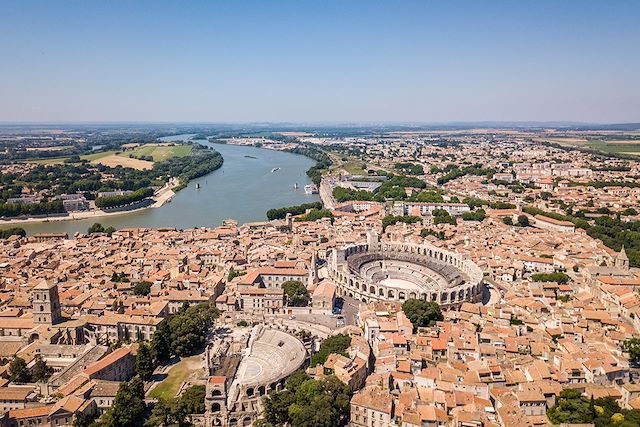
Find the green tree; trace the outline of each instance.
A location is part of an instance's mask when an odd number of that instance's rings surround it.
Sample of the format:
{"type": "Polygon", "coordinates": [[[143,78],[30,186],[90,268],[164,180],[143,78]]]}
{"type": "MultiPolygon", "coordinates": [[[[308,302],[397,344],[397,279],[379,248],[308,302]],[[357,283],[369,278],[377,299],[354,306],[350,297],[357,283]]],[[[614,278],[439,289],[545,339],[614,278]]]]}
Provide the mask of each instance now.
{"type": "Polygon", "coordinates": [[[32,381],[39,382],[44,382],[48,380],[54,372],[52,368],[47,365],[40,355],[36,355],[31,377],[32,381]]]}
{"type": "Polygon", "coordinates": [[[95,223],[89,227],[87,233],[88,234],[100,233],[104,232],[104,227],[99,223],[95,223]]]}
{"type": "Polygon", "coordinates": [[[630,361],[636,364],[640,362],[640,338],[632,338],[624,341],[624,351],[629,353],[629,357],[630,361]]]}
{"type": "Polygon", "coordinates": [[[137,283],[134,288],[134,294],[136,295],[145,296],[149,295],[151,287],[151,283],[146,281],[142,281],[137,283]]]}
{"type": "Polygon", "coordinates": [[[443,319],[441,310],[437,303],[418,299],[409,299],[404,302],[402,307],[403,311],[407,317],[412,323],[415,328],[427,326],[435,322],[443,319]]]}
{"type": "Polygon", "coordinates": [[[528,227],[529,225],[529,220],[527,216],[525,215],[519,215],[517,218],[517,225],[520,227],[528,227]]]}
{"type": "Polygon", "coordinates": [[[571,278],[566,273],[559,272],[555,273],[543,273],[535,274],[531,275],[531,280],[535,282],[555,282],[561,284],[565,284],[569,282],[571,278]]]}
{"type": "Polygon", "coordinates": [[[555,406],[547,411],[547,415],[550,421],[554,424],[566,423],[571,424],[589,423],[593,422],[593,414],[590,408],[590,401],[586,398],[577,390],[563,390],[559,395],[555,406]]]}
{"type": "Polygon", "coordinates": [[[288,390],[280,392],[272,393],[265,398],[264,403],[264,415],[266,420],[273,425],[285,425],[289,420],[289,416],[288,412],[290,407],[295,403],[295,394],[288,390]]]}
{"type": "Polygon", "coordinates": [[[346,351],[350,345],[351,341],[351,337],[344,334],[337,334],[327,337],[321,344],[319,351],[313,355],[310,365],[312,367],[316,366],[319,364],[324,364],[330,354],[341,354],[347,356],[346,351]]]}
{"type": "Polygon", "coordinates": [[[312,378],[303,371],[296,371],[287,379],[286,384],[286,389],[294,393],[295,393],[298,387],[305,382],[312,378]]]}
{"type": "Polygon", "coordinates": [[[159,399],[155,404],[148,419],[147,420],[144,425],[147,427],[152,427],[169,426],[173,421],[172,406],[172,402],[164,399],[159,399]]]}
{"type": "Polygon", "coordinates": [[[137,375],[130,381],[121,384],[114,400],[112,407],[105,413],[103,424],[106,427],[131,427],[142,426],[144,420],[143,415],[146,409],[144,401],[144,389],[142,381],[137,375]]]}
{"type": "Polygon", "coordinates": [[[149,379],[153,373],[154,367],[154,363],[151,349],[149,344],[142,342],[139,345],[135,363],[136,367],[136,371],[143,381],[145,381],[149,379]]]}
{"type": "Polygon", "coordinates": [[[25,383],[31,381],[31,376],[27,367],[25,360],[21,358],[16,356],[10,363],[8,368],[9,380],[16,383],[25,383]]]}
{"type": "Polygon", "coordinates": [[[456,219],[453,217],[446,211],[442,209],[435,209],[432,213],[433,217],[433,221],[435,225],[444,223],[445,224],[457,225],[456,219]]]}
{"type": "Polygon", "coordinates": [[[463,220],[468,221],[477,221],[482,222],[486,217],[486,212],[482,209],[478,209],[472,212],[464,212],[462,216],[463,220]]]}
{"type": "Polygon", "coordinates": [[[350,401],[352,393],[349,387],[332,375],[323,381],[311,379],[303,373],[293,375],[287,382],[287,389],[281,392],[271,393],[265,400],[265,410],[264,414],[266,425],[283,425],[288,424],[295,427],[301,427],[305,426],[320,427],[345,426],[349,422],[350,401]]]}
{"type": "Polygon", "coordinates": [[[72,427],[89,427],[93,422],[93,417],[90,416],[85,413],[80,411],[76,411],[73,418],[72,427]]]}
{"type": "Polygon", "coordinates": [[[23,228],[17,227],[13,227],[15,228],[3,229],[5,230],[0,230],[0,239],[6,239],[10,237],[15,235],[16,236],[24,237],[26,236],[26,232],[23,228]]]}
{"type": "Polygon", "coordinates": [[[194,385],[185,390],[179,401],[179,408],[182,413],[187,414],[203,414],[205,411],[205,398],[206,390],[204,385],[194,385]]]}
{"type": "Polygon", "coordinates": [[[164,362],[168,361],[171,356],[171,332],[167,319],[163,319],[157,326],[151,344],[153,356],[156,361],[164,363],[164,362]]]}
{"type": "Polygon", "coordinates": [[[282,284],[282,288],[287,297],[287,302],[288,306],[301,307],[307,306],[309,302],[309,293],[307,289],[302,282],[298,281],[287,281],[282,284]]]}

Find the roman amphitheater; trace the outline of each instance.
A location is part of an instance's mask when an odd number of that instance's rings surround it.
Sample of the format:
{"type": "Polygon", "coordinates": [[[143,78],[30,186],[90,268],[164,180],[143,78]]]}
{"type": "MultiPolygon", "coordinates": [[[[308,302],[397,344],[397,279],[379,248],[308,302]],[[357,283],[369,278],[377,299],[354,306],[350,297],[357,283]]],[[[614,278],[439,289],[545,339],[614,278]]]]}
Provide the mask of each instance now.
{"type": "Polygon", "coordinates": [[[380,242],[375,234],[369,233],[366,244],[354,245],[332,250],[328,262],[328,275],[337,285],[339,295],[354,297],[364,302],[379,301],[403,301],[414,298],[435,302],[444,307],[456,307],[465,302],[481,301],[483,289],[482,283],[483,273],[478,266],[463,255],[447,251],[428,244],[421,244],[380,242]]]}
{"type": "Polygon", "coordinates": [[[283,390],[287,378],[304,365],[307,359],[308,350],[299,338],[287,332],[262,325],[257,325],[252,328],[249,334],[225,337],[217,341],[207,353],[208,366],[211,376],[207,384],[205,422],[205,426],[250,426],[262,410],[262,398],[271,392],[283,390]]]}

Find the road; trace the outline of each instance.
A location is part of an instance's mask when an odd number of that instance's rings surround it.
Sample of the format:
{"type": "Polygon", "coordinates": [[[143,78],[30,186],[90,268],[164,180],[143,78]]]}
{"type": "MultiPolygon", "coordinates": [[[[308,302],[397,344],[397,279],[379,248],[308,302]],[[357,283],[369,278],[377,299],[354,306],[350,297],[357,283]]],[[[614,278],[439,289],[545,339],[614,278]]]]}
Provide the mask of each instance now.
{"type": "Polygon", "coordinates": [[[342,314],[345,320],[345,325],[357,325],[357,314],[359,310],[359,304],[361,303],[359,300],[345,296],[341,298],[345,301],[342,310],[342,314]]]}
{"type": "Polygon", "coordinates": [[[321,182],[319,190],[319,195],[323,204],[325,208],[330,210],[335,208],[336,202],[332,194],[331,186],[327,182],[325,178],[321,182]]]}

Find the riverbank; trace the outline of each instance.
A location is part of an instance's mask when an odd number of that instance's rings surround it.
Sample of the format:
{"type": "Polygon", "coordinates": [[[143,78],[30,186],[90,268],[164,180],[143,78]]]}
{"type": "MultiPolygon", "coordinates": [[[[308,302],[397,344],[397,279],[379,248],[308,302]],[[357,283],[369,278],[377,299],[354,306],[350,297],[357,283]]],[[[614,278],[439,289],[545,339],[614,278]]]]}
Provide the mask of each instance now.
{"type": "Polygon", "coordinates": [[[4,225],[12,225],[55,222],[64,221],[75,221],[80,220],[93,219],[140,212],[149,209],[162,207],[166,203],[170,201],[176,193],[173,190],[181,184],[177,178],[172,178],[169,182],[155,192],[153,198],[154,202],[146,206],[138,208],[111,212],[98,209],[87,211],[72,212],[69,215],[31,218],[7,219],[0,219],[0,227],[4,225]]]}
{"type": "Polygon", "coordinates": [[[123,212],[112,215],[65,221],[33,222],[16,225],[0,221],[0,229],[18,226],[25,229],[28,235],[47,233],[67,233],[70,237],[77,233],[84,233],[93,223],[98,222],[105,227],[111,226],[116,229],[129,228],[169,228],[184,229],[196,227],[217,227],[230,218],[237,220],[239,224],[266,220],[266,211],[270,209],[303,204],[320,200],[318,195],[308,195],[304,193],[304,185],[311,183],[306,172],[315,162],[305,156],[279,151],[231,145],[213,145],[203,141],[203,145],[213,148],[221,154],[224,160],[220,168],[204,176],[190,180],[187,187],[171,193],[164,194],[163,199],[171,199],[170,203],[163,201],[162,208],[123,212]],[[271,169],[279,167],[279,171],[272,173],[271,169]],[[256,157],[256,159],[245,157],[247,155],[256,157]]]}

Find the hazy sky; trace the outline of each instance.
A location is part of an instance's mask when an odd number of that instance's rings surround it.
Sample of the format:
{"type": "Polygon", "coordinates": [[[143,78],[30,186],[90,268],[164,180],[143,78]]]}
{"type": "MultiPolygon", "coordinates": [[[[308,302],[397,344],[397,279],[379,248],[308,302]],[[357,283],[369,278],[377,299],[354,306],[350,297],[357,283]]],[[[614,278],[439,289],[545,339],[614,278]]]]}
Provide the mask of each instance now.
{"type": "Polygon", "coordinates": [[[594,122],[640,122],[640,1],[537,0],[405,1],[207,1],[57,1],[0,0],[0,121],[195,121],[204,122],[281,121],[303,122],[344,121],[430,122],[497,120],[564,120],[594,122]]]}

